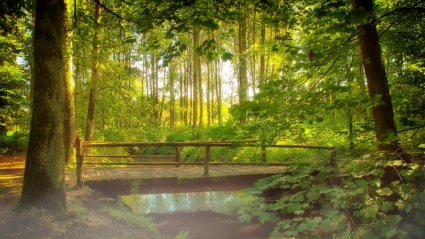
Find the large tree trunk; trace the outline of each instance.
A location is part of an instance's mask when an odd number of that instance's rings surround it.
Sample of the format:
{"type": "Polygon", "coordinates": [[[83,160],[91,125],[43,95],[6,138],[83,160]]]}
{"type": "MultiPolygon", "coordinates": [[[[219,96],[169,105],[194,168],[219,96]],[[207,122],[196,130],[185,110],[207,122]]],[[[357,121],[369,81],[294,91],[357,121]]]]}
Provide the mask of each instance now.
{"type": "MultiPolygon", "coordinates": [[[[357,27],[360,33],[358,37],[360,44],[361,53],[368,86],[370,99],[372,100],[374,105],[372,111],[376,129],[375,132],[376,138],[378,142],[378,149],[388,151],[397,151],[401,149],[398,141],[386,142],[389,137],[397,136],[397,131],[395,123],[392,105],[385,68],[382,62],[378,34],[375,25],[369,23],[357,27]],[[376,102],[377,98],[380,101],[376,102]]],[[[363,8],[368,11],[373,11],[373,0],[352,0],[351,2],[354,9],[363,8]]]]}
{"type": "MultiPolygon", "coordinates": [[[[71,163],[75,157],[75,150],[74,146],[75,136],[75,118],[74,101],[74,97],[72,65],[72,31],[68,30],[65,36],[64,59],[64,76],[65,84],[64,82],[65,94],[65,108],[64,131],[65,150],[66,156],[66,162],[68,166],[71,163]]],[[[65,24],[69,30],[72,26],[70,10],[70,0],[65,0],[66,7],[65,20],[65,24]]]]}
{"type": "Polygon", "coordinates": [[[66,160],[64,145],[64,120],[65,102],[64,95],[65,91],[64,82],[64,53],[65,37],[64,18],[65,6],[64,1],[50,0],[36,1],[36,14],[34,34],[34,65],[35,69],[33,77],[34,87],[34,98],[31,125],[22,191],[18,209],[42,208],[54,212],[60,212],[66,210],[64,179],[64,172],[66,160]]]}
{"type": "MultiPolygon", "coordinates": [[[[91,79],[90,90],[89,103],[87,117],[85,137],[85,141],[92,141],[94,132],[95,117],[96,109],[96,105],[98,85],[98,81],[100,77],[99,61],[100,55],[100,49],[99,44],[101,32],[99,25],[101,20],[101,16],[102,8],[96,3],[95,10],[95,20],[94,35],[92,45],[93,43],[92,50],[92,66],[91,79]]],[[[102,0],[99,0],[99,3],[102,3],[102,0]]]]}

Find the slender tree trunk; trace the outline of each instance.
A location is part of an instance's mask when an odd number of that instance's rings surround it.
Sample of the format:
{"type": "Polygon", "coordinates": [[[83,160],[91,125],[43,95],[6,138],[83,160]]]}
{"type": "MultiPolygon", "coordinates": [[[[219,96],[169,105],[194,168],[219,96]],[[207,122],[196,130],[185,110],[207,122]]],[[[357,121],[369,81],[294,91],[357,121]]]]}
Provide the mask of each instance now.
{"type": "Polygon", "coordinates": [[[220,72],[221,74],[221,67],[219,67],[219,60],[217,59],[215,63],[216,65],[216,82],[217,100],[217,109],[218,121],[219,125],[222,125],[222,112],[221,108],[222,104],[222,89],[221,78],[219,75],[220,72]]]}
{"type": "MultiPolygon", "coordinates": [[[[197,58],[198,64],[196,69],[195,67],[195,71],[199,72],[197,74],[199,82],[198,84],[199,94],[199,127],[203,127],[204,110],[203,109],[203,92],[202,75],[201,62],[201,58],[199,54],[197,54],[198,56],[198,60],[197,58]]],[[[199,38],[198,40],[200,41],[201,32],[198,28],[199,34],[199,38]]],[[[199,44],[198,45],[199,47],[199,44]]]]}
{"type": "Polygon", "coordinates": [[[174,87],[174,83],[176,75],[177,74],[176,71],[175,63],[171,61],[169,69],[170,87],[170,127],[173,128],[174,128],[175,114],[175,100],[174,87]]]}
{"type": "MultiPolygon", "coordinates": [[[[257,94],[256,93],[256,53],[257,55],[256,51],[254,51],[252,56],[251,69],[251,80],[253,95],[257,94]]],[[[253,24],[252,29],[252,41],[248,48],[252,47],[251,46],[256,44],[256,12],[254,12],[254,19],[252,23],[253,24]]]]}
{"type": "Polygon", "coordinates": [[[239,82],[239,103],[241,104],[247,101],[247,72],[246,51],[246,21],[244,17],[243,19],[239,21],[239,38],[238,36],[239,42],[239,68],[238,72],[239,82]]]}
{"type": "MultiPolygon", "coordinates": [[[[75,150],[74,146],[75,136],[75,119],[74,100],[74,96],[72,66],[73,61],[72,60],[73,55],[72,54],[72,32],[71,30],[67,30],[65,36],[64,59],[64,76],[65,84],[64,82],[65,94],[65,106],[64,129],[64,138],[65,144],[66,162],[68,166],[71,163],[75,157],[75,150]]],[[[72,25],[69,0],[65,0],[65,22],[66,28],[71,29],[72,25]]]]}
{"type": "MultiPolygon", "coordinates": [[[[87,117],[85,137],[85,141],[92,141],[93,139],[95,120],[96,106],[98,83],[100,76],[99,62],[100,54],[100,48],[99,43],[101,35],[101,30],[99,26],[101,19],[102,8],[97,4],[95,4],[95,19],[94,32],[95,32],[92,43],[93,43],[92,50],[92,66],[91,79],[90,90],[89,103],[87,117]]],[[[99,0],[100,4],[103,0],[99,0]]]]}
{"type": "MultiPolygon", "coordinates": [[[[261,47],[262,51],[261,49],[260,64],[260,85],[263,85],[265,82],[265,52],[264,54],[265,39],[266,31],[265,27],[265,23],[262,23],[261,32],[261,44],[260,42],[261,47]]],[[[261,92],[261,89],[260,90],[261,92]]]]}
{"type": "MultiPolygon", "coordinates": [[[[360,33],[358,37],[360,44],[361,54],[364,65],[364,69],[366,76],[370,99],[373,101],[372,111],[376,129],[375,132],[376,138],[379,143],[378,148],[379,150],[392,151],[396,151],[400,150],[399,141],[386,142],[389,137],[397,137],[397,130],[394,120],[394,116],[387,78],[384,66],[382,62],[381,53],[378,34],[375,25],[369,23],[357,27],[360,33]],[[375,100],[379,99],[378,102],[375,100]]],[[[373,11],[373,0],[352,0],[351,2],[354,9],[363,8],[368,11],[373,11]]]]}
{"type": "Polygon", "coordinates": [[[210,68],[210,62],[207,62],[207,84],[206,88],[207,98],[207,127],[210,127],[211,123],[211,113],[210,90],[210,73],[211,75],[210,68]]]}
{"type": "MultiPolygon", "coordinates": [[[[166,71],[164,68],[163,82],[163,86],[164,86],[162,90],[161,91],[162,94],[161,99],[160,109],[159,113],[158,124],[160,127],[162,123],[162,118],[164,109],[165,99],[165,93],[166,77],[166,71]]],[[[157,81],[157,89],[159,89],[159,85],[157,81]]],[[[159,91],[158,94],[159,96],[159,91]]],[[[159,78],[158,79],[159,81],[159,78]]]]}
{"type": "Polygon", "coordinates": [[[180,101],[179,99],[180,113],[180,125],[184,120],[184,115],[183,111],[184,107],[184,91],[183,93],[184,88],[183,77],[184,79],[183,67],[183,63],[180,62],[179,66],[180,70],[179,75],[179,95],[180,101]]]}
{"type": "Polygon", "coordinates": [[[193,128],[197,128],[198,116],[198,97],[199,87],[198,85],[200,81],[200,74],[199,76],[200,70],[199,72],[200,64],[200,57],[198,53],[197,52],[197,48],[199,47],[200,41],[200,33],[199,29],[195,27],[194,29],[193,27],[193,38],[194,42],[193,53],[194,59],[193,80],[193,93],[192,91],[193,97],[193,108],[192,106],[193,112],[193,117],[192,126],[193,128]]]}
{"type": "Polygon", "coordinates": [[[183,115],[184,125],[187,126],[188,126],[188,119],[189,105],[188,101],[189,93],[188,81],[189,77],[189,64],[190,60],[188,59],[187,58],[185,66],[184,79],[184,112],[183,110],[184,117],[183,115]]]}
{"type": "Polygon", "coordinates": [[[18,209],[27,211],[33,207],[40,208],[54,212],[62,212],[66,210],[65,175],[66,155],[64,145],[65,86],[64,71],[64,53],[65,41],[64,12],[64,1],[50,0],[36,1],[36,11],[34,35],[34,65],[35,69],[33,77],[34,89],[34,95],[31,125],[22,191],[18,209]]]}
{"type": "MultiPolygon", "coordinates": [[[[247,92],[248,88],[247,77],[247,72],[246,51],[246,39],[247,41],[246,32],[246,25],[245,14],[242,19],[242,20],[239,21],[239,34],[238,38],[239,42],[238,44],[239,48],[239,59],[238,79],[239,86],[238,84],[239,93],[238,91],[239,99],[239,104],[242,104],[247,101],[247,92]]],[[[247,122],[246,121],[246,117],[243,117],[240,119],[241,123],[247,122]]]]}

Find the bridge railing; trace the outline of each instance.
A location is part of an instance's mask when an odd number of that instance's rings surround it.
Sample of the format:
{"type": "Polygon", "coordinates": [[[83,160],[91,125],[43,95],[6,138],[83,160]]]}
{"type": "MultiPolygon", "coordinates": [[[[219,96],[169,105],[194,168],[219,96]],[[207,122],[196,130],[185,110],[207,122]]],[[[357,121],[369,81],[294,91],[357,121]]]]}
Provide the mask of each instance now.
{"type": "Polygon", "coordinates": [[[84,172],[85,165],[159,165],[163,166],[168,165],[174,165],[178,167],[182,165],[204,165],[204,172],[203,176],[209,176],[209,169],[210,165],[257,165],[280,166],[288,165],[284,163],[267,162],[266,148],[295,148],[331,150],[330,161],[332,165],[336,155],[336,149],[333,147],[315,146],[295,145],[262,145],[257,141],[241,141],[219,142],[85,142],[79,137],[77,137],[75,142],[76,152],[76,172],[77,186],[82,188],[83,184],[84,172]],[[261,162],[211,162],[211,147],[261,147],[261,162]],[[170,146],[174,148],[174,155],[89,155],[85,154],[87,148],[110,147],[143,147],[141,146],[160,147],[170,146]],[[205,158],[204,162],[180,162],[180,149],[185,146],[198,147],[205,147],[205,158]],[[85,162],[85,158],[154,158],[167,158],[174,159],[174,162],[85,162]]]}

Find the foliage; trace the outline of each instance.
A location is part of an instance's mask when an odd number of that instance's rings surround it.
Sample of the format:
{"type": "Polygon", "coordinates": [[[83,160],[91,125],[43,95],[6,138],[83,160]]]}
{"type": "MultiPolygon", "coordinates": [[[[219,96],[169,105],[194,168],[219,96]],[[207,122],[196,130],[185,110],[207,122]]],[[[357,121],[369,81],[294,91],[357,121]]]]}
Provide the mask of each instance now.
{"type": "Polygon", "coordinates": [[[272,222],[277,224],[271,236],[278,238],[282,237],[337,238],[419,238],[424,236],[423,228],[425,223],[424,212],[425,208],[423,203],[425,199],[423,180],[425,173],[424,168],[414,163],[406,163],[400,158],[387,160],[381,155],[366,155],[360,160],[343,160],[335,167],[318,163],[307,166],[291,166],[290,173],[266,178],[256,183],[254,188],[245,190],[244,200],[247,202],[239,210],[241,221],[248,221],[255,217],[261,222],[272,222]],[[386,167],[396,169],[401,178],[390,182],[381,181],[386,167]],[[271,189],[279,189],[279,193],[269,194],[271,189]]]}
{"type": "Polygon", "coordinates": [[[27,147],[28,141],[28,135],[27,133],[23,133],[18,131],[19,132],[14,132],[8,135],[2,136],[0,134],[0,153],[8,153],[12,152],[15,153],[21,151],[22,151],[27,147]]]}

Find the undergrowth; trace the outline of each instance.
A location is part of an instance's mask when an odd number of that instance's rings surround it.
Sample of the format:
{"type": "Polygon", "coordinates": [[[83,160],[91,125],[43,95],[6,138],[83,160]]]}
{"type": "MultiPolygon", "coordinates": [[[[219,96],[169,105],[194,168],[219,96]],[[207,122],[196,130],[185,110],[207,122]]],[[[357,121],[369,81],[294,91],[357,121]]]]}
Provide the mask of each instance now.
{"type": "Polygon", "coordinates": [[[272,236],[276,238],[286,237],[309,238],[424,238],[425,218],[425,194],[423,186],[425,171],[423,167],[415,163],[407,163],[401,158],[386,159],[383,155],[366,155],[362,159],[349,161],[345,160],[334,166],[316,164],[307,166],[293,166],[288,170],[288,174],[278,175],[261,180],[252,188],[246,190],[243,197],[245,204],[239,208],[240,221],[249,222],[253,217],[262,222],[271,222],[276,224],[272,236]],[[382,180],[385,168],[397,169],[398,178],[389,182],[382,180]]]}

